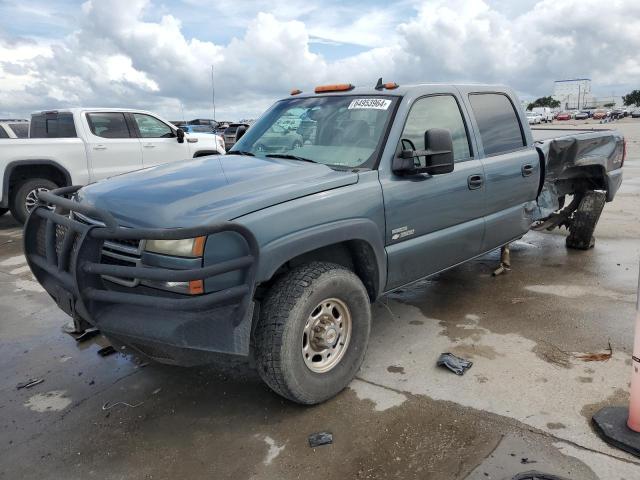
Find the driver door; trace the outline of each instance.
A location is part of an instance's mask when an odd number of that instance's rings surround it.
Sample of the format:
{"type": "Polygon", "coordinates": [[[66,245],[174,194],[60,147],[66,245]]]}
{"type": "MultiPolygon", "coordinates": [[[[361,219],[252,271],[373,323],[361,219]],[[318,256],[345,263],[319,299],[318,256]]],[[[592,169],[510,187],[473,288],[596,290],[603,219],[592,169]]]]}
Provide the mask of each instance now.
{"type": "Polygon", "coordinates": [[[389,171],[380,173],[385,204],[386,230],[386,248],[388,256],[388,279],[386,290],[392,289],[446,269],[479,254],[484,232],[484,211],[485,193],[483,164],[474,155],[474,150],[457,92],[424,96],[414,101],[409,112],[396,153],[401,153],[402,143],[414,145],[417,150],[425,150],[424,133],[431,128],[441,128],[449,130],[453,138],[454,168],[453,172],[437,175],[422,174],[401,176],[389,171]]]}
{"type": "Polygon", "coordinates": [[[147,167],[175,161],[187,159],[191,157],[187,141],[179,144],[174,129],[156,117],[147,114],[133,113],[132,116],[139,133],[142,149],[142,158],[143,166],[147,167]]]}

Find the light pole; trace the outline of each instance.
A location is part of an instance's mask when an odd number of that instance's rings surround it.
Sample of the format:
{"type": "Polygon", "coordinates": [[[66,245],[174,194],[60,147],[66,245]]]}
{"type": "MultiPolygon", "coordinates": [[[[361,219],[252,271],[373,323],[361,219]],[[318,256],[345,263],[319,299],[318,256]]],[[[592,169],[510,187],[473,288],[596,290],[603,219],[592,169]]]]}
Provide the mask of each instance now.
{"type": "Polygon", "coordinates": [[[214,78],[214,67],[215,66],[211,65],[211,80],[212,98],[213,118],[214,122],[216,118],[216,116],[215,97],[214,78]]]}

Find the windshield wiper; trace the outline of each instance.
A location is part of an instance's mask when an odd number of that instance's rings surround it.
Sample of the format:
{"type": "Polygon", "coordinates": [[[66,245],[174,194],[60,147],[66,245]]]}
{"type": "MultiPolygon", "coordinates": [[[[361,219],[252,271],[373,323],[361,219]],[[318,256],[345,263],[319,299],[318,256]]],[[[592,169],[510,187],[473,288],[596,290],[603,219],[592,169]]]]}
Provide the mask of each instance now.
{"type": "Polygon", "coordinates": [[[264,156],[266,157],[273,158],[278,158],[295,160],[308,162],[313,163],[318,163],[317,161],[310,159],[290,154],[268,154],[264,156]]]}
{"type": "Polygon", "coordinates": [[[238,155],[255,156],[255,154],[249,151],[242,151],[238,150],[234,151],[232,150],[225,153],[228,155],[238,155]]]}

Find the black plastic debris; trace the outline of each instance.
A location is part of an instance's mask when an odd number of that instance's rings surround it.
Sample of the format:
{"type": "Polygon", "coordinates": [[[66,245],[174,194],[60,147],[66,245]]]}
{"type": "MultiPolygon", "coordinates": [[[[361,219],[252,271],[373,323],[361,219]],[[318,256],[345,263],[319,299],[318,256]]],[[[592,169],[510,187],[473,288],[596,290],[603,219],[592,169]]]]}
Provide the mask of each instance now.
{"type": "Polygon", "coordinates": [[[332,444],[333,440],[332,433],[328,432],[320,432],[309,435],[308,439],[310,447],[314,448],[323,445],[332,444]]]}
{"type": "Polygon", "coordinates": [[[453,372],[458,375],[463,375],[467,369],[471,368],[473,362],[464,359],[456,356],[450,353],[442,353],[439,358],[437,362],[437,366],[442,366],[447,368],[453,372]]]}
{"type": "Polygon", "coordinates": [[[25,382],[18,383],[16,386],[16,389],[23,389],[23,388],[27,389],[44,382],[44,381],[43,377],[39,379],[30,379],[25,382]]]}
{"type": "Polygon", "coordinates": [[[110,345],[109,345],[98,350],[97,353],[101,356],[103,357],[116,353],[116,351],[114,347],[110,345]]]}

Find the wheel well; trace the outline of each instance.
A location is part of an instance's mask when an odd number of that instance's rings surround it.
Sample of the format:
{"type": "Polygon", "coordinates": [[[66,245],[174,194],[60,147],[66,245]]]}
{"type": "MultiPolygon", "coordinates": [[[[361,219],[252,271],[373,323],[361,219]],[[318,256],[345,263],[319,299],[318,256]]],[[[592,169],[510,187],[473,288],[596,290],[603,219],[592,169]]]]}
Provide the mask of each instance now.
{"type": "Polygon", "coordinates": [[[66,186],[70,185],[69,177],[64,171],[54,165],[46,164],[36,164],[28,163],[26,164],[19,164],[12,168],[8,180],[8,188],[10,193],[20,184],[25,180],[36,178],[45,178],[50,180],[60,186],[66,186]]]}
{"type": "Polygon", "coordinates": [[[566,194],[583,193],[589,190],[607,190],[604,171],[603,167],[596,165],[588,165],[586,166],[574,167],[563,172],[562,177],[555,182],[557,186],[559,194],[566,194]]]}
{"type": "Polygon", "coordinates": [[[294,257],[278,268],[270,280],[261,284],[256,296],[261,297],[260,291],[265,291],[273,284],[275,280],[295,267],[315,261],[327,262],[340,265],[354,272],[362,281],[372,301],[376,300],[378,293],[378,279],[379,272],[376,257],[373,249],[368,242],[361,240],[350,240],[318,248],[294,257]]]}

